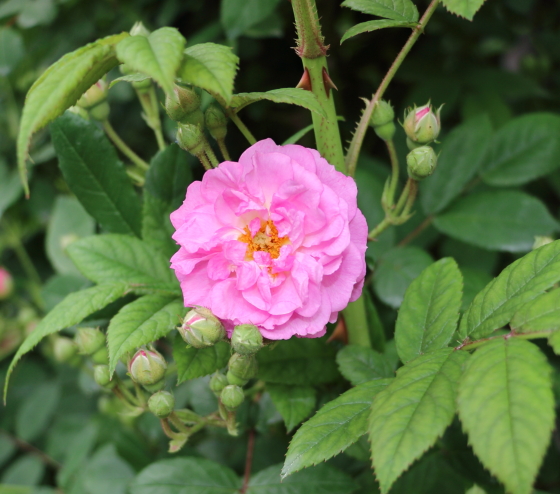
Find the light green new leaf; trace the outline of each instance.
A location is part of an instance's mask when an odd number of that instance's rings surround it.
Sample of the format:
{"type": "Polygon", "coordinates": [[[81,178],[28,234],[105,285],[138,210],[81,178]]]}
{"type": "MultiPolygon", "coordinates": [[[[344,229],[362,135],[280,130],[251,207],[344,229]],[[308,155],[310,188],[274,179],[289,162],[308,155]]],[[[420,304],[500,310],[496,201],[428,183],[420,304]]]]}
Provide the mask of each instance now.
{"type": "Polygon", "coordinates": [[[545,357],[535,345],[527,341],[514,338],[499,338],[478,349],[468,363],[460,383],[458,395],[459,416],[469,437],[469,442],[478,458],[506,486],[506,490],[514,494],[529,494],[547,448],[554,425],[554,398],[552,389],[551,370],[545,357]]]}
{"type": "Polygon", "coordinates": [[[287,478],[281,478],[281,465],[274,465],[259,472],[255,475],[251,477],[247,494],[350,494],[355,491],[359,487],[350,476],[329,465],[319,465],[301,472],[296,473],[287,478]]]}
{"type": "Polygon", "coordinates": [[[552,348],[553,350],[556,355],[560,355],[560,331],[553,333],[548,339],[548,343],[552,348]]]}
{"type": "Polygon", "coordinates": [[[462,275],[456,262],[451,258],[443,258],[425,269],[418,278],[413,281],[407,290],[397,318],[395,333],[396,346],[401,361],[405,363],[420,355],[446,347],[456,330],[461,304],[463,281],[462,275]]]}
{"type": "Polygon", "coordinates": [[[462,371],[462,366],[469,355],[449,348],[444,348],[417,358],[399,369],[396,377],[390,385],[376,397],[372,407],[369,426],[369,436],[372,448],[373,466],[382,491],[386,493],[397,478],[439,438],[451,422],[455,413],[456,388],[462,371]]]}
{"type": "Polygon", "coordinates": [[[109,355],[109,367],[112,375],[120,358],[124,355],[143,345],[150,343],[164,336],[176,327],[184,316],[186,311],[181,300],[164,295],[156,294],[152,295],[146,295],[123,307],[112,319],[108,327],[107,336],[109,355]]]}
{"type": "Polygon", "coordinates": [[[371,404],[375,396],[383,390],[391,383],[392,379],[381,379],[367,382],[355,387],[333,400],[324,405],[312,418],[303,424],[293,437],[288,450],[282,472],[283,478],[297,471],[328,459],[340,453],[366,433],[368,429],[367,425],[371,404]]]}
{"type": "Polygon", "coordinates": [[[68,108],[76,103],[80,96],[112,68],[119,64],[114,51],[114,45],[129,36],[127,32],[98,40],[64,56],[47,69],[37,80],[30,89],[27,95],[22,115],[17,143],[18,166],[20,171],[20,175],[27,194],[29,194],[26,177],[26,169],[25,162],[28,156],[28,149],[32,135],[60,115],[68,108]]]}
{"type": "Polygon", "coordinates": [[[68,248],[68,254],[83,274],[89,279],[97,283],[126,282],[132,285],[166,285],[169,290],[178,290],[177,282],[169,266],[169,260],[153,247],[146,243],[134,237],[116,234],[107,234],[85,238],[72,243],[68,248]]]}
{"type": "Polygon", "coordinates": [[[342,37],[340,43],[342,44],[346,40],[359,34],[366,32],[371,32],[377,30],[386,28],[397,27],[414,28],[417,24],[414,22],[394,20],[375,20],[371,21],[367,21],[356,25],[346,31],[342,37]]]}
{"type": "Polygon", "coordinates": [[[150,77],[144,74],[140,73],[132,73],[134,74],[130,74],[119,77],[111,81],[109,85],[109,89],[119,82],[141,82],[146,80],[150,78],[150,77]]]}
{"type": "Polygon", "coordinates": [[[284,420],[288,433],[303,421],[313,412],[316,402],[316,390],[310,386],[298,386],[278,384],[267,384],[266,389],[270,395],[274,405],[284,420]]]}
{"type": "Polygon", "coordinates": [[[340,371],[343,376],[355,386],[372,380],[393,377],[394,373],[392,365],[384,355],[370,348],[354,345],[347,345],[337,353],[336,360],[340,371]]]}
{"type": "Polygon", "coordinates": [[[298,105],[316,113],[326,118],[326,114],[313,93],[302,89],[294,88],[283,88],[264,92],[240,93],[232,96],[230,105],[236,112],[255,102],[263,100],[268,100],[277,103],[284,103],[298,105]]]}
{"type": "Polygon", "coordinates": [[[229,47],[213,43],[201,43],[188,48],[184,52],[184,61],[178,75],[183,81],[206,90],[210,94],[225,107],[229,106],[232,96],[234,80],[239,60],[229,47]]]}
{"type": "Polygon", "coordinates": [[[179,334],[177,334],[173,344],[173,357],[177,366],[178,384],[193,379],[211,374],[220,369],[226,366],[231,353],[231,348],[224,340],[210,347],[199,349],[193,347],[189,347],[179,334]]]}
{"type": "Polygon", "coordinates": [[[511,264],[505,269],[477,295],[462,318],[459,330],[459,336],[462,340],[467,337],[474,339],[484,338],[492,332],[508,323],[518,309],[541,294],[560,280],[560,241],[555,241],[531,252],[522,258],[511,264]]]}
{"type": "Polygon", "coordinates": [[[235,472],[228,468],[212,461],[200,458],[190,457],[167,459],[154,462],[142,470],[132,482],[129,488],[129,494],[236,494],[241,486],[241,482],[235,472]]]}
{"type": "Polygon", "coordinates": [[[472,21],[475,14],[481,7],[485,0],[443,0],[443,4],[449,12],[465,18],[472,21]]]}
{"type": "Polygon", "coordinates": [[[551,332],[560,330],[560,290],[556,289],[552,291],[539,296],[520,307],[513,317],[510,323],[511,328],[517,333],[551,332]]]}
{"type": "Polygon", "coordinates": [[[144,74],[154,79],[164,90],[168,94],[172,94],[175,75],[181,64],[186,41],[176,28],[168,27],[163,27],[154,31],[148,36],[130,36],[119,43],[116,48],[116,53],[119,60],[131,69],[144,74]]]}
{"type": "Polygon", "coordinates": [[[122,282],[116,282],[109,284],[102,284],[69,295],[50,312],[45,316],[34,330],[26,339],[19,348],[11,363],[7,373],[4,389],[4,401],[6,398],[9,377],[15,366],[21,357],[33,349],[44,337],[79,323],[85,318],[125,295],[130,288],[128,283],[122,282]]]}
{"type": "Polygon", "coordinates": [[[415,22],[419,19],[419,14],[415,5],[409,0],[346,0],[340,5],[360,12],[398,21],[404,21],[415,22]]]}

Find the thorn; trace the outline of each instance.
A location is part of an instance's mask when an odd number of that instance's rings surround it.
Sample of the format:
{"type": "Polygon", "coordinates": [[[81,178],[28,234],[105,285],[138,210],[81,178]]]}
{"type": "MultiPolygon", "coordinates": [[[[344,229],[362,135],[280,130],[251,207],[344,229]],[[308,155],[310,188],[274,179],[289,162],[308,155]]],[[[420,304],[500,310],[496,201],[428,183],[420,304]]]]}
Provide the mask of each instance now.
{"type": "Polygon", "coordinates": [[[325,89],[328,98],[330,95],[330,90],[335,88],[338,92],[338,89],[331,79],[325,67],[323,67],[322,72],[322,76],[325,89]]]}
{"type": "Polygon", "coordinates": [[[296,88],[300,88],[305,90],[312,91],[312,85],[311,80],[308,69],[306,67],[302,76],[299,82],[296,87],[296,88]]]}
{"type": "Polygon", "coordinates": [[[334,331],[328,339],[327,344],[334,340],[338,340],[345,344],[348,344],[348,335],[347,330],[344,319],[342,315],[340,315],[339,319],[334,331]]]}

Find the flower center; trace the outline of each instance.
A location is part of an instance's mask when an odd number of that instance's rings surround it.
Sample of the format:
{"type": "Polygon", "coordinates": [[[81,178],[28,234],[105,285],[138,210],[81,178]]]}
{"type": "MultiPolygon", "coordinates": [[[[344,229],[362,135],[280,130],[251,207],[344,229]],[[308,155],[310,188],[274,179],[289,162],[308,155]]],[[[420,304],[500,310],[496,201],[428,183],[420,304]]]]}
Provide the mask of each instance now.
{"type": "Polygon", "coordinates": [[[253,260],[253,253],[259,251],[268,252],[274,259],[279,257],[281,247],[289,242],[289,237],[279,237],[277,228],[270,218],[267,222],[261,220],[261,227],[253,237],[248,226],[244,226],[244,233],[237,238],[240,241],[248,244],[245,256],[245,260],[253,260]]]}

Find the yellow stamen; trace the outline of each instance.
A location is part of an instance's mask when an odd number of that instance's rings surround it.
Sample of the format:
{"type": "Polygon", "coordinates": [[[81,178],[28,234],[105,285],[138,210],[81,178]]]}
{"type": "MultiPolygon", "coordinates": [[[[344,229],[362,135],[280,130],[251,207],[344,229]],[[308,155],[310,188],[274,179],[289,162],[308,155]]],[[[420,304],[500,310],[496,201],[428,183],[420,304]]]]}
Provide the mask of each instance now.
{"type": "Polygon", "coordinates": [[[248,244],[245,256],[245,260],[253,260],[253,253],[259,251],[271,253],[270,254],[272,258],[278,258],[280,254],[280,248],[291,240],[287,237],[279,237],[277,228],[270,219],[265,222],[261,220],[261,226],[254,236],[251,235],[251,232],[248,226],[243,227],[245,233],[238,237],[238,240],[248,244]]]}

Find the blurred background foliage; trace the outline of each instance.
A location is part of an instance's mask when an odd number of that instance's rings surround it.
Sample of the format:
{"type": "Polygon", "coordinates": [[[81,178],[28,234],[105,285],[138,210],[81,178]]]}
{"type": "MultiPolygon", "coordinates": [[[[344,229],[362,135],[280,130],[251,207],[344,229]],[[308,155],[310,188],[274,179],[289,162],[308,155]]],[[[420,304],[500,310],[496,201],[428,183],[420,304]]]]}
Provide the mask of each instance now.
{"type": "MultiPolygon", "coordinates": [[[[165,25],[177,27],[190,44],[210,41],[231,45],[241,60],[235,92],[263,91],[296,85],[302,74],[301,62],[291,48],[295,45],[292,10],[287,0],[102,0],[6,0],[0,4],[0,264],[8,269],[15,281],[15,293],[0,304],[0,378],[5,374],[10,355],[39,319],[68,293],[89,285],[63,252],[70,241],[96,233],[96,224],[69,192],[58,168],[48,130],[40,131],[32,142],[31,198],[25,200],[15,169],[15,141],[25,94],[33,82],[48,66],[64,54],[98,38],[129,29],[139,19],[151,30],[165,25]]],[[[518,117],[535,112],[558,112],[560,105],[560,3],[543,0],[488,0],[472,23],[439,9],[398,73],[386,96],[400,116],[413,103],[442,105],[442,144],[455,126],[471,122],[468,130],[448,139],[459,147],[470,133],[486,129],[488,137],[518,117]]],[[[19,488],[0,487],[0,494],[59,492],[96,494],[125,493],[130,479],[149,463],[166,456],[166,443],[156,418],[146,413],[137,420],[123,418],[115,402],[98,390],[86,365],[79,372],[56,362],[51,339],[16,369],[7,407],[0,410],[0,484],[24,486],[19,488]]],[[[560,205],[560,146],[548,148],[546,173],[502,184],[470,175],[466,188],[470,197],[489,198],[474,203],[477,216],[469,223],[455,204],[435,228],[430,215],[446,208],[443,190],[453,176],[454,148],[440,157],[448,166],[423,184],[415,216],[407,223],[384,233],[368,252],[370,291],[390,341],[397,310],[408,285],[435,258],[455,256],[465,276],[465,305],[498,272],[531,247],[533,235],[557,233],[560,205]],[[476,230],[476,222],[499,209],[504,232],[489,223],[484,231],[476,230]],[[512,219],[511,211],[521,208],[527,214],[512,219]],[[523,190],[540,203],[532,204],[523,190]]],[[[360,96],[370,97],[409,34],[405,29],[385,30],[358,36],[338,45],[344,31],[368,17],[341,7],[339,0],[317,0],[324,34],[330,46],[329,68],[338,90],[335,95],[344,140],[348,140],[363,107],[360,96]]],[[[442,439],[443,450],[425,456],[390,491],[408,493],[418,477],[434,479],[422,492],[462,492],[475,481],[489,492],[500,490],[471,453],[457,423],[442,439]]],[[[253,473],[282,462],[289,441],[281,418],[266,393],[258,404],[246,402],[239,414],[243,429],[257,427],[253,473]]],[[[384,217],[379,201],[389,166],[384,144],[370,131],[365,142],[357,174],[361,205],[371,228],[384,217]]],[[[147,160],[158,150],[152,133],[139,116],[140,106],[130,85],[120,83],[110,89],[111,121],[131,148],[147,160]]],[[[263,101],[244,110],[244,121],[259,139],[270,137],[280,144],[312,121],[307,110],[263,101]]],[[[179,455],[198,455],[223,463],[242,474],[247,442],[228,437],[221,430],[201,432],[179,455]]],[[[357,479],[364,493],[374,490],[368,468],[368,445],[359,443],[331,462],[357,479]]],[[[205,377],[176,388],[177,407],[188,404],[200,414],[216,408],[205,377]]],[[[555,437],[536,485],[545,492],[560,492],[558,442],[555,437]]],[[[345,387],[343,383],[320,387],[315,408],[338,395],[345,387]]],[[[246,146],[243,136],[231,125],[227,143],[236,158],[246,146]]],[[[543,132],[536,147],[560,136],[556,120],[553,124],[534,122],[543,132]]],[[[402,163],[406,152],[404,133],[399,127],[396,139],[402,163]]],[[[165,120],[167,138],[173,141],[173,122],[165,120]]],[[[299,141],[305,146],[315,146],[311,132],[299,141]]],[[[201,177],[202,167],[190,159],[195,178],[201,177]]],[[[417,1],[420,11],[428,2],[417,1]]]]}

